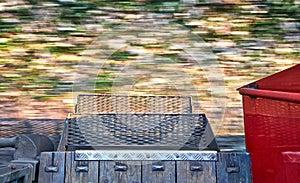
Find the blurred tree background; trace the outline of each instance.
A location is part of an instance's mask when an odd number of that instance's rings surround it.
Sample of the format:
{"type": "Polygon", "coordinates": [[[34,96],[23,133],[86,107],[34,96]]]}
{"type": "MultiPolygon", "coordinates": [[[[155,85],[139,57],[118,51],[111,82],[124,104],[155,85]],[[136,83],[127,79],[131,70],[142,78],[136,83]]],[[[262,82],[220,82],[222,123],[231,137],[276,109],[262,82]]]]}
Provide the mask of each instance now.
{"type": "MultiPolygon", "coordinates": [[[[78,71],[78,66],[84,66],[84,63],[97,63],[103,55],[100,50],[112,49],[118,43],[111,41],[115,35],[123,33],[113,30],[125,24],[129,31],[133,23],[141,21],[145,25],[149,24],[162,25],[161,34],[147,33],[142,26],[140,30],[132,29],[132,35],[125,34],[117,38],[120,42],[129,40],[130,48],[123,48],[110,53],[98,73],[93,92],[100,93],[110,93],[113,86],[118,90],[126,89],[121,78],[131,80],[125,76],[131,73],[118,74],[123,66],[134,65],[134,71],[133,76],[138,78],[130,89],[133,94],[178,94],[178,89],[182,94],[192,95],[197,94],[201,103],[196,105],[195,112],[204,112],[210,108],[214,107],[210,101],[214,94],[210,90],[209,82],[203,69],[183,55],[176,49],[162,39],[165,36],[187,45],[185,49],[192,49],[191,44],[186,36],[186,31],[203,39],[198,45],[208,47],[213,54],[222,73],[226,91],[226,96],[222,96],[226,101],[226,107],[221,129],[217,133],[243,134],[242,102],[236,89],[250,82],[279,71],[298,63],[300,56],[300,0],[281,1],[277,0],[218,0],[206,1],[202,0],[184,1],[137,0],[132,1],[70,0],[1,0],[0,5],[0,118],[65,118],[68,112],[73,111],[73,98],[72,89],[74,81],[80,77],[83,71],[78,71]],[[159,74],[174,77],[175,81],[181,83],[179,89],[169,85],[159,74]],[[177,27],[164,28],[170,24],[184,26],[183,33],[176,33],[177,27]],[[183,73],[176,76],[168,72],[183,73]],[[190,80],[184,80],[186,75],[190,76],[190,80]],[[147,53],[152,57],[146,58],[147,53]]],[[[208,118],[213,121],[214,115],[208,118]]]]}

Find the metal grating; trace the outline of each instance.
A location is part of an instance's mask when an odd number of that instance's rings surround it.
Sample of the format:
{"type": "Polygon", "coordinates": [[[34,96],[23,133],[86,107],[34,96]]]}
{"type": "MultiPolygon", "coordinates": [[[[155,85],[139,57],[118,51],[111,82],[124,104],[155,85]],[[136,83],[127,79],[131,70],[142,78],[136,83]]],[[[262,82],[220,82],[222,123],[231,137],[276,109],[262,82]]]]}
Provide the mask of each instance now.
{"type": "Polygon", "coordinates": [[[67,150],[86,149],[129,149],[136,148],[141,149],[145,148],[158,149],[203,149],[208,146],[212,139],[212,131],[204,114],[100,114],[96,115],[86,115],[84,116],[76,115],[68,120],[67,131],[67,150]]]}
{"type": "Polygon", "coordinates": [[[0,118],[0,138],[4,138],[11,137],[15,136],[19,134],[42,134],[50,136],[59,136],[61,133],[63,129],[64,124],[64,120],[58,119],[30,119],[10,118],[0,118]]]}
{"type": "Polygon", "coordinates": [[[80,94],[77,98],[77,102],[76,113],[85,114],[106,114],[113,113],[111,114],[122,113],[157,113],[164,114],[162,113],[173,114],[185,114],[192,113],[191,97],[187,96],[137,96],[107,95],[85,94],[80,94]]]}

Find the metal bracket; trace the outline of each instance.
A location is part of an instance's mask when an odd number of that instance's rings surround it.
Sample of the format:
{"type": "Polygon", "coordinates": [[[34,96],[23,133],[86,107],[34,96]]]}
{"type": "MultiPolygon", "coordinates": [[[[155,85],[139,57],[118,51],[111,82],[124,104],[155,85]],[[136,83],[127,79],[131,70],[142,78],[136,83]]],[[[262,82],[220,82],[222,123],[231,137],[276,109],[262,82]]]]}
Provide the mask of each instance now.
{"type": "Polygon", "coordinates": [[[190,171],[203,171],[203,166],[201,165],[191,165],[190,167],[190,171]]]}
{"type": "Polygon", "coordinates": [[[53,172],[58,172],[58,167],[54,166],[48,166],[46,167],[45,168],[45,172],[50,172],[55,173],[53,172]]]}
{"type": "Polygon", "coordinates": [[[240,168],[238,167],[227,167],[226,170],[227,173],[239,173],[240,172],[240,168]]]}
{"type": "Polygon", "coordinates": [[[115,165],[114,167],[115,171],[127,171],[127,166],[125,165],[115,165]]]}
{"type": "Polygon", "coordinates": [[[77,166],[75,170],[77,172],[88,172],[89,168],[86,166],[77,166]]]}
{"type": "Polygon", "coordinates": [[[164,171],[165,170],[164,165],[152,165],[152,171],[164,171]]]}

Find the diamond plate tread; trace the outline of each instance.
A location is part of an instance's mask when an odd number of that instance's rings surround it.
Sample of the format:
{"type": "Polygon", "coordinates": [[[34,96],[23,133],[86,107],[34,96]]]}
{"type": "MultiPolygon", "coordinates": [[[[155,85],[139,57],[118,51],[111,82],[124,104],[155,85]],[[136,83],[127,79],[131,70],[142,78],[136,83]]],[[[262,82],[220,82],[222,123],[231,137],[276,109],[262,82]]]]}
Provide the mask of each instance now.
{"type": "Polygon", "coordinates": [[[152,150],[145,151],[135,150],[137,151],[115,150],[114,151],[108,150],[76,150],[75,153],[75,160],[93,161],[94,160],[119,160],[117,161],[126,160],[138,160],[145,161],[150,160],[148,161],[159,160],[170,160],[185,161],[189,160],[206,161],[217,161],[217,151],[161,151],[150,151],[152,150]]]}
{"type": "Polygon", "coordinates": [[[77,96],[77,105],[76,110],[75,108],[76,113],[85,114],[96,114],[119,113],[168,113],[172,114],[177,113],[183,113],[187,114],[192,113],[192,107],[191,100],[192,100],[190,96],[137,96],[115,95],[93,94],[81,94],[77,96]]]}

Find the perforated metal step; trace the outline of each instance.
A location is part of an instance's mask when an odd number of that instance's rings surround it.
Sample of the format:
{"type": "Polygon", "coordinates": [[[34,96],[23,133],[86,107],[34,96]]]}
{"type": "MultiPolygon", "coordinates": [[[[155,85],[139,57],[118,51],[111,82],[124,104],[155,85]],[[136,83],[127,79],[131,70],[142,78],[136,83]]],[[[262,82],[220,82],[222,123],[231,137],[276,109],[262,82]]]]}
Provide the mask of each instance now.
{"type": "Polygon", "coordinates": [[[90,115],[86,116],[76,115],[68,121],[67,142],[68,150],[85,149],[166,149],[203,149],[207,148],[214,138],[212,131],[204,114],[100,114],[96,115],[90,115]]]}
{"type": "Polygon", "coordinates": [[[144,96],[110,95],[83,94],[79,94],[77,98],[77,104],[75,112],[81,114],[101,114],[114,113],[112,114],[119,113],[135,113],[133,114],[142,113],[159,113],[164,114],[162,113],[175,114],[185,114],[192,113],[191,97],[187,96],[144,96]]]}

